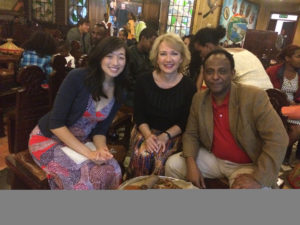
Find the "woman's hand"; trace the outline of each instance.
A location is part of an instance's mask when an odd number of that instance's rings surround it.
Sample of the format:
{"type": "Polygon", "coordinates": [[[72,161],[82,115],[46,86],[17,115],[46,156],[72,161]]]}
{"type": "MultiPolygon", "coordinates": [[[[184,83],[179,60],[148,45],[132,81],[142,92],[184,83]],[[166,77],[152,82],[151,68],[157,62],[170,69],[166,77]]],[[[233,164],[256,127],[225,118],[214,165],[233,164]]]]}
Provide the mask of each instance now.
{"type": "Polygon", "coordinates": [[[102,164],[103,162],[104,161],[109,160],[114,157],[113,156],[109,151],[107,146],[96,150],[97,151],[91,151],[88,158],[98,164],[102,164]]]}
{"type": "Polygon", "coordinates": [[[166,133],[162,133],[158,136],[157,137],[157,142],[159,147],[159,151],[161,149],[163,153],[165,151],[167,142],[168,142],[169,138],[167,134],[166,133]]]}
{"type": "Polygon", "coordinates": [[[158,139],[156,135],[152,134],[151,134],[145,138],[146,150],[151,153],[154,152],[158,152],[159,148],[158,139]]]}

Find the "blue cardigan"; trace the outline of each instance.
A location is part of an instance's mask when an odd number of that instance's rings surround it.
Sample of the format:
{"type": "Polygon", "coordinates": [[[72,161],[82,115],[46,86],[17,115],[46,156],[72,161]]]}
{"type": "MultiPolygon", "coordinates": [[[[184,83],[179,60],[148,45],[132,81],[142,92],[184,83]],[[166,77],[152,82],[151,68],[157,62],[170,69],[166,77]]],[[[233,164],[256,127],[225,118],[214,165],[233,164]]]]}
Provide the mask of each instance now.
{"type": "MultiPolygon", "coordinates": [[[[41,118],[38,123],[40,130],[46,137],[50,137],[54,134],[49,130],[65,126],[68,127],[72,126],[77,120],[81,118],[87,107],[90,92],[85,85],[85,78],[88,73],[87,69],[79,68],[81,69],[75,69],[70,72],[61,85],[58,91],[52,110],[41,118]]],[[[116,100],[108,117],[104,120],[98,123],[90,135],[91,136],[98,134],[105,135],[114,117],[120,106],[120,105],[116,100]]]]}

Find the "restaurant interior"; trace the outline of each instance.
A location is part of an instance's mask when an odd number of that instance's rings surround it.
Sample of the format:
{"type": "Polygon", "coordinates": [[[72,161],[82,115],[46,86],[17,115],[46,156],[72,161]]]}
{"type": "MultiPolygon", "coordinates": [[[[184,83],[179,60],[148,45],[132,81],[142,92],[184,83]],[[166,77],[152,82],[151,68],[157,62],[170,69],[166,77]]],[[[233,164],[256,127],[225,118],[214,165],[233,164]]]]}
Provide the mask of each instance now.
{"type": "MultiPolygon", "coordinates": [[[[25,93],[26,88],[31,87],[35,83],[23,78],[41,72],[33,68],[26,71],[19,66],[23,50],[21,45],[36,31],[44,31],[50,34],[58,41],[65,41],[68,30],[76,25],[80,17],[88,18],[90,22],[90,27],[104,20],[104,13],[108,14],[113,27],[113,35],[117,35],[119,29],[115,25],[118,11],[123,5],[127,11],[134,13],[135,15],[142,14],[146,24],[156,29],[159,35],[169,32],[175,33],[182,37],[196,33],[199,29],[221,25],[226,28],[226,36],[219,42],[224,48],[238,47],[246,49],[254,54],[261,62],[265,69],[277,63],[277,56],[280,51],[277,45],[278,37],[283,34],[285,45],[300,45],[300,0],[127,0],[2,0],[0,4],[0,189],[4,190],[27,189],[49,189],[46,173],[35,164],[28,151],[29,134],[36,124],[40,117],[51,109],[60,84],[68,73],[71,68],[66,68],[64,59],[57,57],[52,63],[53,75],[49,83],[49,91],[41,90],[29,93],[25,93]]],[[[107,134],[108,145],[115,151],[111,152],[124,170],[122,166],[130,145],[130,133],[133,127],[133,114],[132,110],[122,106],[116,117],[111,124],[107,134]]],[[[297,188],[288,179],[300,163],[295,157],[297,142],[293,146],[289,164],[282,164],[278,177],[278,185],[280,189],[290,189],[297,188]]],[[[228,182],[223,179],[207,179],[207,187],[213,189],[228,189],[228,182]]],[[[84,59],[74,45],[70,52],[74,56],[76,67],[80,67],[84,59]]],[[[281,104],[275,98],[274,104],[281,104]]],[[[276,112],[281,113],[279,108],[276,112]]]]}

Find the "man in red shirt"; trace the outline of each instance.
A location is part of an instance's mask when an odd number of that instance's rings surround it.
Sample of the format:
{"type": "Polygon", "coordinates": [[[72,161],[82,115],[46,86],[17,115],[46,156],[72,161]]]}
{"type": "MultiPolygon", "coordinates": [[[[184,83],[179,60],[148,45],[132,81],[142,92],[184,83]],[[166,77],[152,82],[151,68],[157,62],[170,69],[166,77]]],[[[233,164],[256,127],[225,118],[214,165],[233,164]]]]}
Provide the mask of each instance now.
{"type": "Polygon", "coordinates": [[[234,66],[234,61],[232,55],[225,50],[220,49],[213,51],[207,55],[203,62],[204,68],[204,79],[208,88],[204,91],[195,94],[190,110],[190,113],[185,132],[183,135],[183,154],[179,153],[174,155],[169,158],[166,164],[165,171],[166,176],[171,176],[182,179],[186,179],[201,188],[205,188],[204,177],[211,178],[217,178],[226,177],[229,181],[230,188],[243,189],[248,189],[268,187],[275,187],[280,166],[283,160],[288,143],[288,136],[280,118],[273,108],[265,91],[256,87],[243,85],[232,82],[235,73],[234,66]]]}

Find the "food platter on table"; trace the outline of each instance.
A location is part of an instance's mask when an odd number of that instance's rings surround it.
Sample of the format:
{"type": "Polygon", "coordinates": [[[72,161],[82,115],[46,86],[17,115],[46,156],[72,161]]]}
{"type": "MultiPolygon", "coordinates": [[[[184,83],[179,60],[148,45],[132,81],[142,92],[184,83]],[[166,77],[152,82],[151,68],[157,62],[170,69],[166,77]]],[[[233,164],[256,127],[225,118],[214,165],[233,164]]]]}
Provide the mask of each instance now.
{"type": "Polygon", "coordinates": [[[126,181],[119,186],[118,190],[138,190],[157,189],[200,189],[189,182],[183,180],[165,176],[149,175],[147,176],[142,176],[136,177],[126,181]]]}

